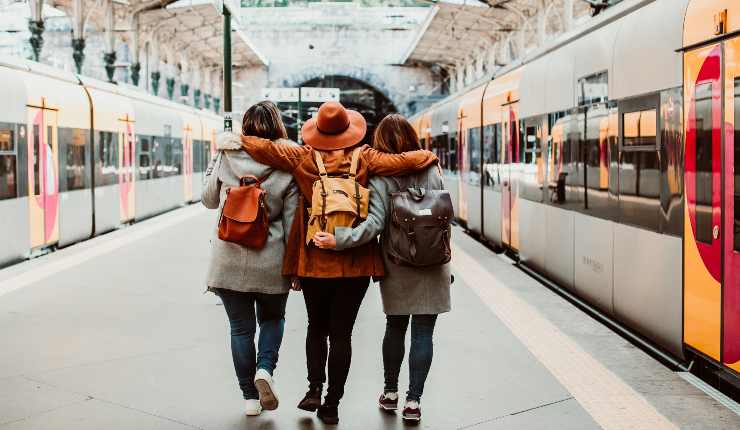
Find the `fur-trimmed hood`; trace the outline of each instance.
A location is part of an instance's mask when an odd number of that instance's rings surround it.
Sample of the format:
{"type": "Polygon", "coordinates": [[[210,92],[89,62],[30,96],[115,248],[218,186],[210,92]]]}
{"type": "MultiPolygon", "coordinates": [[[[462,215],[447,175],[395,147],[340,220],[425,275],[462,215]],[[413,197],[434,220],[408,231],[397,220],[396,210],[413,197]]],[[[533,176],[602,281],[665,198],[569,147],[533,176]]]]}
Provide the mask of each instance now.
{"type": "MultiPolygon", "coordinates": [[[[230,132],[225,132],[218,135],[216,145],[218,150],[237,150],[241,149],[241,142],[240,135],[236,133],[230,132]]],[[[297,144],[288,139],[279,139],[274,142],[278,144],[296,145],[297,144]]]]}
{"type": "MultiPolygon", "coordinates": [[[[247,175],[251,175],[259,177],[266,175],[274,170],[270,167],[259,163],[253,160],[251,156],[245,151],[241,149],[241,143],[240,134],[225,132],[218,135],[216,144],[222,158],[223,168],[227,169],[238,178],[247,175]]],[[[298,145],[294,142],[287,139],[279,139],[273,144],[298,145]]],[[[221,176],[227,173],[221,172],[221,176]]]]}

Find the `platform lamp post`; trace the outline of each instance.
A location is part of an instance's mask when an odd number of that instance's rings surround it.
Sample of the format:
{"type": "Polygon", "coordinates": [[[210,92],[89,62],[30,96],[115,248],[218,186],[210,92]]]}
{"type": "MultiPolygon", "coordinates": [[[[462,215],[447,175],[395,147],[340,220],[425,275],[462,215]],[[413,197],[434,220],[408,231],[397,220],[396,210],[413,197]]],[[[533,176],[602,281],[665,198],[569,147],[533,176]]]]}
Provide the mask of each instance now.
{"type": "Polygon", "coordinates": [[[231,12],[229,8],[225,3],[225,0],[221,0],[221,4],[223,16],[223,25],[224,31],[223,42],[223,75],[224,73],[223,86],[224,131],[232,131],[232,78],[231,39],[231,12]]]}

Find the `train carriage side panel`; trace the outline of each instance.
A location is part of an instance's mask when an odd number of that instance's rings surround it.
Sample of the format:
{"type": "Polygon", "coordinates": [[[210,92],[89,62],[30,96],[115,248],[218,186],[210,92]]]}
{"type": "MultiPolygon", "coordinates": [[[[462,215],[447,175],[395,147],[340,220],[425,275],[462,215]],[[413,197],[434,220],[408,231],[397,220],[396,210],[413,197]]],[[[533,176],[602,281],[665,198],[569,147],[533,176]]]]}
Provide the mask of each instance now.
{"type": "Polygon", "coordinates": [[[29,208],[27,182],[27,163],[28,155],[26,141],[26,111],[27,97],[25,83],[22,75],[28,72],[13,65],[7,65],[0,61],[0,91],[3,95],[3,108],[0,112],[0,216],[5,221],[0,223],[0,237],[5,238],[0,245],[0,266],[12,263],[27,257],[31,246],[30,242],[28,212],[29,208]]]}
{"type": "MultiPolygon", "coordinates": [[[[549,199],[546,212],[545,257],[545,263],[546,273],[563,287],[574,290],[574,235],[575,212],[569,209],[569,205],[577,205],[578,201],[571,201],[572,193],[568,192],[568,187],[561,184],[561,188],[566,188],[565,199],[549,199]]],[[[550,72],[546,74],[545,83],[545,108],[548,113],[569,112],[575,104],[574,48],[572,44],[564,46],[548,56],[547,67],[550,72]]],[[[563,160],[564,148],[568,143],[568,134],[566,126],[560,121],[568,118],[567,116],[556,121],[549,121],[551,130],[553,154],[557,154],[556,165],[561,165],[560,174],[566,174],[569,167],[568,160],[563,160]]],[[[556,178],[562,182],[570,181],[566,175],[563,180],[556,178]]]]}
{"type": "MultiPolygon", "coordinates": [[[[618,165],[619,173],[619,202],[616,217],[619,223],[614,230],[614,310],[615,316],[678,357],[683,357],[683,343],[682,276],[678,268],[682,266],[680,232],[671,232],[661,225],[661,210],[670,199],[666,187],[660,184],[668,182],[668,172],[660,167],[658,160],[666,161],[667,150],[679,150],[680,143],[667,139],[669,128],[673,127],[667,120],[674,108],[671,103],[664,103],[665,96],[682,84],[682,55],[675,50],[681,46],[681,33],[686,1],[659,0],[648,5],[622,19],[616,39],[613,62],[614,68],[610,97],[619,100],[619,123],[623,130],[620,134],[618,165]],[[640,118],[641,130],[645,131],[648,146],[626,144],[627,134],[632,135],[631,124],[637,114],[640,118]],[[640,175],[634,178],[628,174],[640,169],[640,175]],[[640,244],[639,251],[634,247],[635,242],[640,244]]],[[[675,108],[680,110],[680,103],[677,99],[675,108]]]]}
{"type": "Polygon", "coordinates": [[[95,189],[95,229],[97,234],[112,230],[133,219],[135,212],[135,140],[136,119],[130,98],[125,96],[127,89],[82,77],[83,83],[93,103],[93,134],[95,189]]]}
{"type": "Polygon", "coordinates": [[[201,134],[200,138],[201,144],[198,148],[200,152],[200,165],[194,168],[195,171],[193,180],[194,192],[194,199],[197,192],[197,200],[201,200],[205,176],[205,172],[213,156],[215,156],[216,150],[215,145],[217,133],[223,128],[223,118],[204,111],[197,111],[201,124],[201,134]]]}
{"type": "Polygon", "coordinates": [[[482,195],[481,180],[482,158],[482,117],[481,106],[485,85],[474,88],[465,94],[460,100],[460,106],[458,111],[459,125],[459,147],[461,152],[460,175],[460,205],[464,206],[465,210],[468,229],[477,234],[483,234],[482,195]]]}
{"type": "MultiPolygon", "coordinates": [[[[620,20],[597,30],[573,43],[575,92],[572,106],[578,106],[576,128],[581,146],[580,151],[585,154],[579,165],[584,171],[579,173],[578,190],[584,194],[583,203],[574,213],[574,287],[578,293],[608,314],[613,314],[613,276],[614,224],[612,220],[615,203],[609,196],[607,159],[609,147],[605,144],[609,134],[609,109],[605,101],[609,96],[609,88],[613,75],[613,57],[615,38],[622,21],[620,20]]],[[[611,130],[612,134],[616,136],[616,130],[611,130]]]]}
{"type": "Polygon", "coordinates": [[[548,67],[549,56],[543,56],[525,65],[523,69],[522,78],[520,86],[520,116],[525,122],[525,143],[528,147],[532,139],[539,152],[533,163],[528,163],[524,166],[524,170],[520,185],[522,192],[519,204],[519,255],[522,262],[540,271],[545,272],[547,208],[543,200],[542,193],[548,191],[547,176],[547,163],[543,161],[548,159],[549,149],[549,133],[547,129],[545,78],[549,72],[548,67]]]}
{"type": "Polygon", "coordinates": [[[432,151],[436,153],[440,160],[444,175],[443,181],[446,189],[449,191],[453,205],[456,218],[464,223],[466,218],[464,211],[464,207],[460,206],[460,184],[458,168],[459,160],[457,137],[457,132],[458,124],[457,115],[459,102],[454,98],[442,104],[435,107],[431,112],[432,122],[431,128],[432,142],[432,151]]]}
{"type": "Polygon", "coordinates": [[[202,128],[202,124],[195,112],[184,106],[179,113],[182,123],[182,137],[181,146],[182,156],[183,198],[185,202],[191,202],[199,200],[201,188],[200,183],[196,185],[197,179],[202,179],[202,175],[195,176],[196,158],[200,164],[200,157],[195,155],[201,145],[200,138],[203,133],[202,128]]]}
{"type": "Polygon", "coordinates": [[[482,103],[482,121],[484,125],[484,177],[485,187],[483,195],[484,217],[484,234],[487,239],[499,247],[504,247],[503,216],[504,207],[503,196],[503,187],[508,178],[508,168],[505,164],[506,156],[505,135],[509,102],[516,97],[515,91],[518,85],[518,73],[507,73],[489,82],[485,90],[482,103]]]}
{"type": "Polygon", "coordinates": [[[136,95],[132,100],[137,121],[136,126],[137,189],[135,201],[136,219],[146,218],[179,206],[184,203],[182,170],[182,149],[181,144],[183,123],[173,103],[167,103],[142,95],[136,95]]]}
{"type": "Polygon", "coordinates": [[[90,175],[91,164],[90,160],[91,148],[89,132],[90,122],[90,106],[88,98],[75,75],[33,62],[28,62],[31,73],[24,74],[28,99],[26,106],[28,111],[27,144],[30,155],[33,151],[38,155],[37,163],[33,163],[34,157],[30,157],[29,170],[36,172],[28,175],[29,191],[37,194],[30,205],[31,215],[32,246],[49,246],[55,243],[61,247],[88,238],[92,235],[92,197],[90,175]],[[37,239],[44,238],[39,242],[33,243],[35,234],[37,239]]]}

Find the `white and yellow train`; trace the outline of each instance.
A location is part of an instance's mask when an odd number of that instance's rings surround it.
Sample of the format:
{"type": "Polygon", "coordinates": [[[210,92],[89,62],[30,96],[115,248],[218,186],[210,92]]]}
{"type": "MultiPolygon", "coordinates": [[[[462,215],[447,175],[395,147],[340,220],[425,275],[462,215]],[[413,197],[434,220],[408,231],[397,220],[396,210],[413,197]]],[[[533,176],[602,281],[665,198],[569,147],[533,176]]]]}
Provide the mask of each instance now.
{"type": "Polygon", "coordinates": [[[200,199],[203,173],[215,149],[216,131],[223,126],[221,118],[213,113],[162,99],[128,86],[111,84],[51,68],[37,63],[5,57],[0,59],[0,92],[3,106],[0,110],[0,221],[0,265],[7,265],[46,250],[84,240],[127,224],[200,199]]]}

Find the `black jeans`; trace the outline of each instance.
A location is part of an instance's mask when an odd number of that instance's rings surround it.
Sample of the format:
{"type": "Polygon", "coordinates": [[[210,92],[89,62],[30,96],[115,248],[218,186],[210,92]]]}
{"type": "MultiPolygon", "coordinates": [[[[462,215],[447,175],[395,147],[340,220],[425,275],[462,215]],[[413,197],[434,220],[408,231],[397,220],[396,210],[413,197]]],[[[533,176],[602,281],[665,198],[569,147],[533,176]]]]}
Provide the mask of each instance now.
{"type": "Polygon", "coordinates": [[[420,401],[427,376],[431,366],[433,355],[433,333],[436,321],[438,315],[388,315],[385,334],[383,342],[383,354],[385,385],[385,392],[398,392],[398,380],[401,366],[404,356],[405,337],[410,318],[411,320],[411,346],[409,356],[409,368],[410,380],[406,399],[420,401]]]}
{"type": "Polygon", "coordinates": [[[239,384],[245,399],[259,399],[258,392],[254,384],[256,369],[261,368],[272,374],[277,364],[281,344],[284,330],[284,317],[288,294],[272,294],[240,292],[229,290],[219,289],[218,294],[221,298],[230,322],[232,357],[239,384]],[[256,355],[254,340],[256,329],[255,317],[259,325],[258,351],[256,355]]]}
{"type": "Polygon", "coordinates": [[[306,341],[306,353],[309,384],[311,388],[322,387],[326,379],[327,355],[328,357],[328,389],[324,404],[337,405],[342,397],[350,366],[352,353],[351,336],[356,317],[369,284],[369,277],[359,277],[357,278],[333,278],[329,279],[309,278],[302,278],[301,283],[308,316],[308,327],[306,341]],[[328,337],[330,348],[326,345],[328,337]]]}

